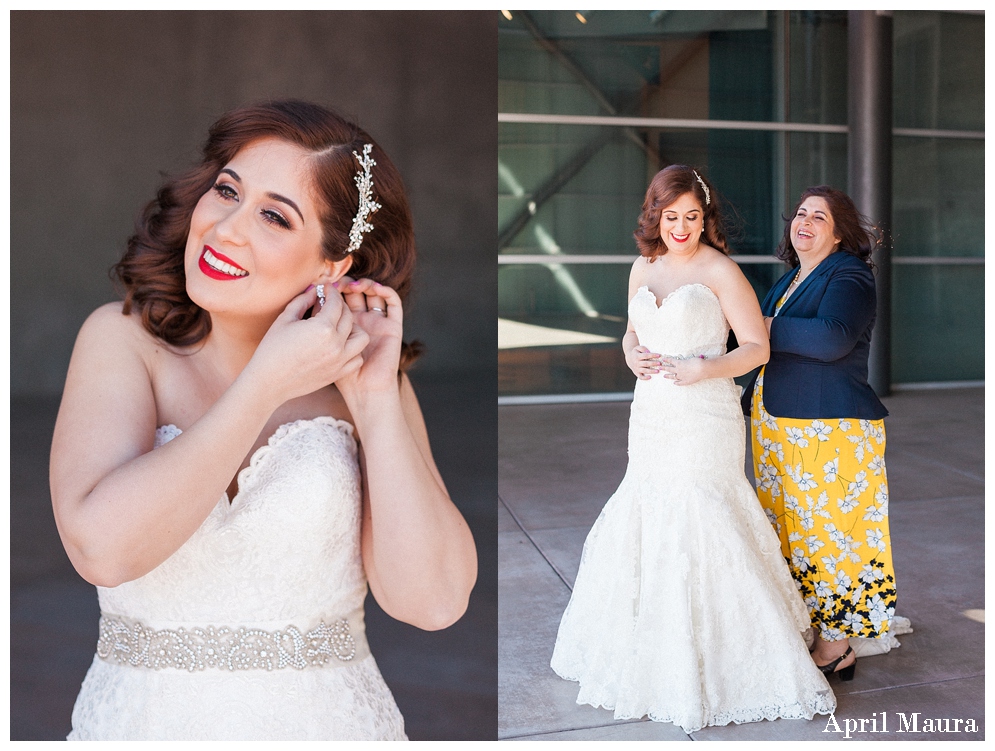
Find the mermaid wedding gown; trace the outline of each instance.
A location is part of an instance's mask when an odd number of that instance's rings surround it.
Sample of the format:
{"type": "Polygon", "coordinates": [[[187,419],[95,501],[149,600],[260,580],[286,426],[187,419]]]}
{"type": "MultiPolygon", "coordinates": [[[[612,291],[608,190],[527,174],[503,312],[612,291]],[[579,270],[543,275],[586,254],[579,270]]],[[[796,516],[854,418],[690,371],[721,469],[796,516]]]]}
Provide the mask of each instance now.
{"type": "MultiPolygon", "coordinates": [[[[350,423],[325,417],[282,425],[238,476],[238,492],[230,504],[225,495],[193,536],[165,562],[143,577],[113,588],[98,587],[101,615],[98,649],[74,707],[71,739],[242,740],[282,739],[347,740],[405,739],[402,718],[369,650],[364,636],[363,607],[367,586],[360,555],[361,495],[357,451],[350,423]]],[[[173,425],[157,429],[156,447],[180,434],[173,425]]]]}
{"type": "MultiPolygon", "coordinates": [[[[832,712],[836,703],[832,691],[810,657],[801,633],[810,626],[807,612],[782,557],[779,542],[744,472],[745,428],[736,384],[730,379],[712,379],[681,387],[659,374],[636,383],[629,428],[629,462],[625,476],[588,535],[572,596],[561,622],[551,664],[560,677],[580,682],[577,703],[613,709],[615,718],[642,718],[675,723],[689,733],[707,726],[781,718],[807,718],[832,712]]],[[[642,286],[630,302],[629,315],[640,343],[657,353],[680,357],[724,355],[729,328],[715,294],[705,285],[682,285],[657,306],[654,294],[642,286]]]]}

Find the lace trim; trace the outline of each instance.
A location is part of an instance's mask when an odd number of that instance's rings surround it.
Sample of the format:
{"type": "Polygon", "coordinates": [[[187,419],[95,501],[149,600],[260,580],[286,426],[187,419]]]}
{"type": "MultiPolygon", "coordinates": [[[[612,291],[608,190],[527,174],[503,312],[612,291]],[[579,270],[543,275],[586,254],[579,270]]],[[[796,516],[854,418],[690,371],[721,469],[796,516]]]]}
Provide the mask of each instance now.
{"type": "MultiPolygon", "coordinates": [[[[257,449],[250,458],[249,464],[238,473],[236,483],[238,490],[237,496],[243,489],[266,455],[283,440],[287,437],[312,424],[329,425],[338,429],[352,440],[353,451],[357,451],[357,443],[354,426],[345,420],[328,416],[320,416],[313,418],[301,419],[281,424],[268,439],[267,443],[257,449]]],[[[158,448],[184,432],[174,424],[170,423],[156,428],[154,447],[158,448]]]]}
{"type": "Polygon", "coordinates": [[[657,303],[656,294],[646,285],[640,286],[637,290],[637,294],[644,290],[653,298],[654,304],[658,309],[662,309],[672,296],[686,288],[702,288],[707,291],[718,301],[718,297],[711,288],[704,284],[700,283],[690,283],[679,286],[657,303]]]}
{"type": "Polygon", "coordinates": [[[339,666],[352,660],[361,652],[366,654],[365,639],[360,632],[358,646],[347,618],[338,619],[329,625],[322,621],[306,633],[294,626],[274,631],[242,627],[213,626],[156,630],[136,621],[102,613],[100,618],[97,655],[106,661],[157,670],[171,668],[193,671],[215,668],[228,671],[261,669],[270,670],[288,668],[303,669],[307,667],[339,666]]]}
{"type": "Polygon", "coordinates": [[[837,702],[834,694],[829,690],[816,693],[806,700],[719,712],[710,713],[706,711],[700,720],[695,721],[686,714],[662,712],[651,709],[641,712],[620,712],[616,710],[614,702],[596,698],[578,698],[576,704],[614,711],[614,719],[641,719],[647,716],[651,721],[675,724],[687,733],[696,732],[706,727],[724,726],[730,724],[746,724],[765,720],[772,721],[779,719],[799,719],[812,720],[815,715],[830,715],[836,710],[837,702]]]}

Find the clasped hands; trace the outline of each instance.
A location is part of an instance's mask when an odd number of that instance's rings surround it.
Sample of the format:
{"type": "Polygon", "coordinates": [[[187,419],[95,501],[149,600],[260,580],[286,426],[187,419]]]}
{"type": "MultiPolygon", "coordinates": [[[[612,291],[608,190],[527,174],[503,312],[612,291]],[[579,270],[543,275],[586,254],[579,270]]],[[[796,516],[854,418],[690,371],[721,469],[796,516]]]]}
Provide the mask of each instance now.
{"type": "Polygon", "coordinates": [[[401,301],[395,290],[368,279],[352,280],[344,276],[337,283],[324,285],[325,305],[320,305],[316,289],[312,287],[291,300],[266,333],[253,356],[250,370],[277,391],[283,401],[314,392],[334,382],[347,401],[360,392],[371,393],[398,389],[397,373],[400,359],[403,325],[403,311],[401,301]],[[309,309],[312,313],[308,319],[303,318],[309,309]]]}
{"type": "Polygon", "coordinates": [[[705,378],[704,367],[704,360],[698,357],[688,358],[680,358],[650,352],[648,348],[640,345],[631,349],[625,356],[626,362],[629,367],[640,380],[648,380],[654,375],[662,371],[665,379],[674,381],[675,385],[684,386],[691,385],[705,378]]]}

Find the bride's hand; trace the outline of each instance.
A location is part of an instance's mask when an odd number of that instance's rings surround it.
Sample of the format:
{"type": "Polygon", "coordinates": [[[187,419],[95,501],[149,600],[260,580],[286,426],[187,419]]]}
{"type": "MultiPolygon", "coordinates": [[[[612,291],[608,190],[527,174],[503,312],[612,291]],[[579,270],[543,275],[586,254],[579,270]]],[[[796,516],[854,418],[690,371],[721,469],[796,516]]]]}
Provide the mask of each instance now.
{"type": "Polygon", "coordinates": [[[691,385],[706,378],[704,363],[704,359],[697,357],[685,359],[679,359],[665,356],[661,360],[661,368],[664,372],[664,378],[674,381],[675,385],[684,386],[691,385]]]}
{"type": "Polygon", "coordinates": [[[355,320],[356,325],[369,336],[369,342],[363,353],[363,363],[359,369],[336,383],[346,398],[359,391],[375,392],[398,389],[398,377],[403,331],[403,311],[400,297],[393,289],[366,278],[353,281],[341,280],[336,286],[342,293],[343,297],[355,320]]]}
{"type": "Polygon", "coordinates": [[[639,379],[644,380],[648,380],[653,375],[659,372],[660,364],[660,355],[653,353],[646,347],[640,345],[633,348],[626,352],[625,357],[626,364],[639,379]]]}
{"type": "Polygon", "coordinates": [[[326,305],[318,306],[316,289],[310,288],[291,301],[270,327],[257,348],[244,372],[261,379],[282,403],[292,398],[311,393],[358,371],[364,363],[363,353],[369,342],[368,334],[356,325],[353,314],[340,296],[328,289],[326,293],[326,305]],[[310,319],[302,318],[310,308],[312,312],[310,319]]]}

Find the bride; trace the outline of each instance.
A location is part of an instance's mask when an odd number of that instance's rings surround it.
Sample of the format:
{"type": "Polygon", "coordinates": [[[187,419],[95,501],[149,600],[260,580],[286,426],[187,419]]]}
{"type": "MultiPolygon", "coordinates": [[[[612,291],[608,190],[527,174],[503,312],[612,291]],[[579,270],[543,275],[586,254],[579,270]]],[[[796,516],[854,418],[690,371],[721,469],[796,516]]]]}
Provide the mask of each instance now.
{"type": "Polygon", "coordinates": [[[633,264],[629,286],[629,327],[622,342],[627,364],[637,377],[629,428],[629,462],[625,476],[588,535],[572,596],[561,621],[551,665],[560,676],[580,683],[577,703],[613,709],[615,718],[644,718],[677,724],[689,733],[708,726],[779,718],[808,718],[833,711],[836,701],[826,681],[810,657],[802,634],[809,626],[806,610],[780,553],[779,543],[744,472],[745,427],[734,378],[768,361],[769,345],[756,295],[735,262],[728,258],[714,189],[692,168],[675,164],[658,173],[649,186],[635,236],[642,256],[633,264]],[[726,340],[731,326],[740,346],[726,354],[726,340]]]}
{"type": "Polygon", "coordinates": [[[404,370],[416,353],[402,341],[402,302],[410,284],[415,252],[411,219],[399,174],[376,143],[363,130],[318,106],[296,100],[238,108],[213,124],[200,165],[166,183],[146,209],[116,271],[126,299],[94,311],[81,329],[72,357],[52,445],[51,483],[54,512],[64,547],[80,575],[97,586],[101,609],[98,648],[74,708],[71,739],[404,739],[403,720],[367,646],[362,621],[367,584],[387,614],[423,629],[443,629],[463,615],[476,575],[476,552],[467,524],[449,498],[434,462],[415,395],[404,370]]]}

